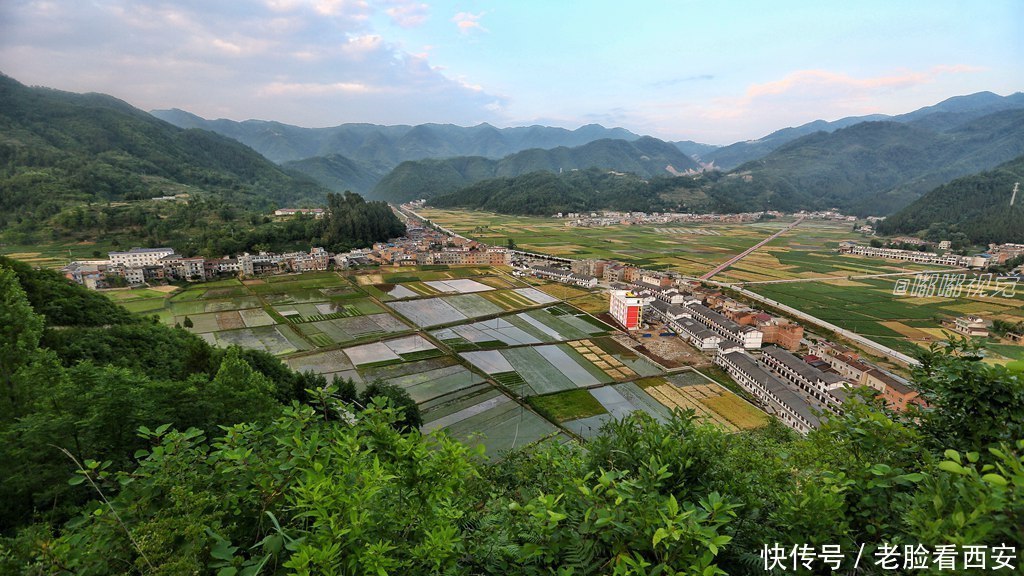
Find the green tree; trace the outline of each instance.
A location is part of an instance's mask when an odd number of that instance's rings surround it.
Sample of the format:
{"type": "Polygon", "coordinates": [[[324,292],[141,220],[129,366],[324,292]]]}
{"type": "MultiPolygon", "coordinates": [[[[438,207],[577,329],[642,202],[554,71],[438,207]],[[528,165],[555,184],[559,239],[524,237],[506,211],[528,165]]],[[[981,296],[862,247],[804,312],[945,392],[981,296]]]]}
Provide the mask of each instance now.
{"type": "Polygon", "coordinates": [[[0,265],[0,378],[4,383],[7,408],[4,412],[15,414],[20,412],[21,399],[15,388],[14,379],[15,373],[30,361],[38,347],[42,334],[44,323],[43,317],[35,313],[13,270],[0,265]]]}
{"type": "Polygon", "coordinates": [[[276,390],[273,382],[263,374],[254,370],[242,357],[242,352],[238,347],[231,347],[222,361],[216,375],[204,390],[206,403],[209,407],[210,420],[215,423],[224,424],[251,421],[262,421],[273,417],[279,410],[279,405],[274,399],[276,390]]]}
{"type": "Polygon", "coordinates": [[[382,380],[378,379],[367,386],[359,397],[359,402],[364,406],[369,406],[376,401],[384,400],[396,409],[401,416],[397,419],[396,424],[400,430],[416,430],[422,425],[422,417],[418,406],[405,389],[391,384],[387,384],[382,380]]]}
{"type": "Polygon", "coordinates": [[[935,449],[952,449],[960,451],[984,451],[1001,443],[1011,443],[1024,438],[1024,382],[1020,373],[1010,371],[1006,367],[982,363],[983,353],[979,345],[966,337],[956,337],[944,344],[936,343],[918,356],[922,364],[914,369],[914,380],[929,406],[912,411],[909,416],[919,422],[919,426],[935,449]]]}
{"type": "Polygon", "coordinates": [[[194,324],[190,317],[186,316],[183,322],[183,326],[188,329],[193,328],[194,324]]]}

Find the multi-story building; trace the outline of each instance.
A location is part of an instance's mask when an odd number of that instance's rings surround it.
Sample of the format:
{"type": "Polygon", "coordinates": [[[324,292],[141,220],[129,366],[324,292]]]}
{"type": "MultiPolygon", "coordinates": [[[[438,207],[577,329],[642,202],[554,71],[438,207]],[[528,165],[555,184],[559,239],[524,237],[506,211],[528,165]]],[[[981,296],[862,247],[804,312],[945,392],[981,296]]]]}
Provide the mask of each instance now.
{"type": "Polygon", "coordinates": [[[645,305],[651,302],[653,299],[649,297],[645,297],[631,291],[625,290],[610,290],[610,298],[609,311],[612,317],[622,326],[627,330],[635,330],[639,329],[642,323],[642,311],[645,305]]]}
{"type": "Polygon", "coordinates": [[[146,266],[159,264],[161,259],[174,253],[173,248],[139,248],[135,247],[126,252],[109,252],[110,264],[123,266],[126,268],[138,268],[146,266]]]}
{"type": "Polygon", "coordinates": [[[870,369],[865,376],[865,383],[870,386],[881,391],[880,395],[885,401],[890,410],[905,411],[912,403],[920,406],[925,405],[918,392],[905,381],[878,369],[870,369]]]}
{"type": "Polygon", "coordinates": [[[605,267],[608,263],[604,260],[588,259],[574,261],[571,266],[571,269],[573,273],[597,277],[602,277],[604,274],[605,267]]]}
{"type": "Polygon", "coordinates": [[[701,304],[691,303],[685,306],[690,310],[692,317],[725,339],[732,341],[746,349],[756,349],[762,346],[763,334],[756,328],[749,326],[743,326],[701,304]]]}
{"type": "Polygon", "coordinates": [[[786,425],[803,434],[819,426],[820,422],[812,407],[803,396],[792,389],[790,385],[761,365],[750,355],[737,348],[726,350],[720,350],[713,362],[721,367],[741,386],[755,397],[760,405],[770,413],[775,415],[786,425]]]}
{"type": "Polygon", "coordinates": [[[767,320],[761,319],[760,314],[755,318],[756,322],[755,326],[763,333],[763,344],[774,344],[791,351],[797,351],[801,346],[805,329],[801,325],[782,318],[770,317],[767,320]]]}
{"type": "Polygon", "coordinates": [[[803,395],[812,401],[836,412],[840,411],[845,392],[838,394],[834,393],[848,387],[849,383],[840,375],[829,372],[824,372],[808,364],[787,351],[777,346],[769,346],[764,349],[760,361],[765,366],[800,390],[803,395]]]}

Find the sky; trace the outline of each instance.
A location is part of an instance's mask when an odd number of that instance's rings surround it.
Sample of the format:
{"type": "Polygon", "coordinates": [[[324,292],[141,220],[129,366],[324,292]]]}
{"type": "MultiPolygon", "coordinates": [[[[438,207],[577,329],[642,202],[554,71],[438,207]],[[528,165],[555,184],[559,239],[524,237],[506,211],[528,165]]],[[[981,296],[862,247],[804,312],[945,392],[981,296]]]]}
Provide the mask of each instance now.
{"type": "Polygon", "coordinates": [[[72,91],[108,93],[145,110],[179,108],[207,118],[274,120],[310,128],[357,122],[384,124],[451,123],[466,126],[487,122],[499,127],[539,124],[575,128],[592,122],[670,140],[690,140],[720,145],[757,138],[784,127],[865,114],[908,112],[953,96],[988,90],[1003,95],[1024,90],[1024,0],[833,1],[625,0],[0,0],[0,71],[23,83],[72,91]]]}

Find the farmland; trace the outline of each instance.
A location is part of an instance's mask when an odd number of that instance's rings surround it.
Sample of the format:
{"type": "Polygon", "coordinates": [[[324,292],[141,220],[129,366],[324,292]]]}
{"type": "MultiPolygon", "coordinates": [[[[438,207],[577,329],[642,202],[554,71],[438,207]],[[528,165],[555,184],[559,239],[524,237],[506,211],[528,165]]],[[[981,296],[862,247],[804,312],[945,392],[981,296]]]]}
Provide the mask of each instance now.
{"type": "MultiPolygon", "coordinates": [[[[650,269],[672,270],[685,275],[699,276],[791,223],[792,218],[746,223],[682,223],[597,227],[567,227],[564,220],[539,217],[523,217],[451,210],[423,209],[419,213],[443,226],[471,238],[497,245],[505,244],[511,238],[520,249],[577,259],[590,258],[610,259],[650,269]]],[[[860,234],[853,232],[850,222],[805,221],[796,228],[774,240],[717,278],[724,281],[757,281],[828,276],[844,277],[854,274],[888,273],[928,268],[915,265],[899,265],[882,261],[840,256],[834,252],[841,241],[865,241],[860,234]]]]}
{"type": "MultiPolygon", "coordinates": [[[[975,313],[987,319],[1020,320],[1024,315],[1024,287],[1018,287],[1016,297],[918,298],[891,294],[897,278],[864,278],[877,275],[902,274],[911,279],[916,272],[942,271],[940,267],[836,253],[840,241],[867,241],[846,222],[807,220],[717,275],[715,281],[739,285],[908,354],[945,337],[940,320],[975,313]]],[[[425,209],[423,215],[450,229],[475,239],[500,244],[511,238],[522,249],[575,258],[605,258],[653,269],[670,269],[686,275],[700,276],[793,221],[789,218],[742,224],[672,224],[569,228],[562,219],[502,216],[487,213],[425,209]]],[[[539,288],[589,312],[601,312],[607,304],[594,298],[590,292],[567,286],[550,285],[539,288]]],[[[1024,368],[1024,347],[989,340],[989,361],[1024,368]]]]}
{"type": "Polygon", "coordinates": [[[514,277],[501,268],[428,267],[280,276],[242,282],[235,279],[193,285],[169,291],[144,289],[106,292],[114,300],[140,314],[155,315],[167,324],[177,324],[217,346],[237,345],[276,354],[293,370],[352,380],[360,390],[376,380],[404,388],[422,409],[425,432],[442,431],[471,445],[483,445],[491,455],[540,441],[566,442],[575,437],[592,437],[604,422],[639,409],[659,419],[669,418],[671,408],[643,390],[636,382],[653,377],[667,377],[665,368],[616,341],[620,332],[570,303],[604,298],[589,291],[514,277]]]}
{"type": "MultiPolygon", "coordinates": [[[[994,296],[994,288],[980,294],[968,294],[963,290],[959,297],[894,295],[895,279],[885,279],[867,279],[759,285],[748,287],[757,293],[782,303],[796,307],[817,317],[901,351],[912,353],[916,349],[944,339],[949,330],[942,327],[940,320],[953,318],[967,314],[979,314],[986,318],[1019,321],[1024,317],[1024,294],[1018,286],[1013,297],[1007,297],[1009,292],[994,296]]],[[[988,342],[990,361],[1004,363],[1021,359],[1024,347],[988,342]]]]}

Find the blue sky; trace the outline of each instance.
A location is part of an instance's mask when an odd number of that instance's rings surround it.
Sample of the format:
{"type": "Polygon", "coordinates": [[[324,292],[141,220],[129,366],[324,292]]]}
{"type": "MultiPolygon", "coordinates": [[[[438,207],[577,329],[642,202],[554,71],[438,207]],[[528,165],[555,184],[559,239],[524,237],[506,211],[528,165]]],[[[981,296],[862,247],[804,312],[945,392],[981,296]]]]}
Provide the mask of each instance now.
{"type": "Polygon", "coordinates": [[[689,139],[717,144],[757,138],[779,128],[852,115],[906,112],[957,95],[987,90],[1006,95],[1024,88],[1024,2],[1017,0],[845,1],[659,1],[203,0],[0,0],[0,71],[28,84],[113,94],[143,109],[178,107],[209,118],[265,119],[306,126],[330,126],[346,122],[492,124],[499,126],[546,124],[572,128],[594,122],[673,140],[689,139]]]}

